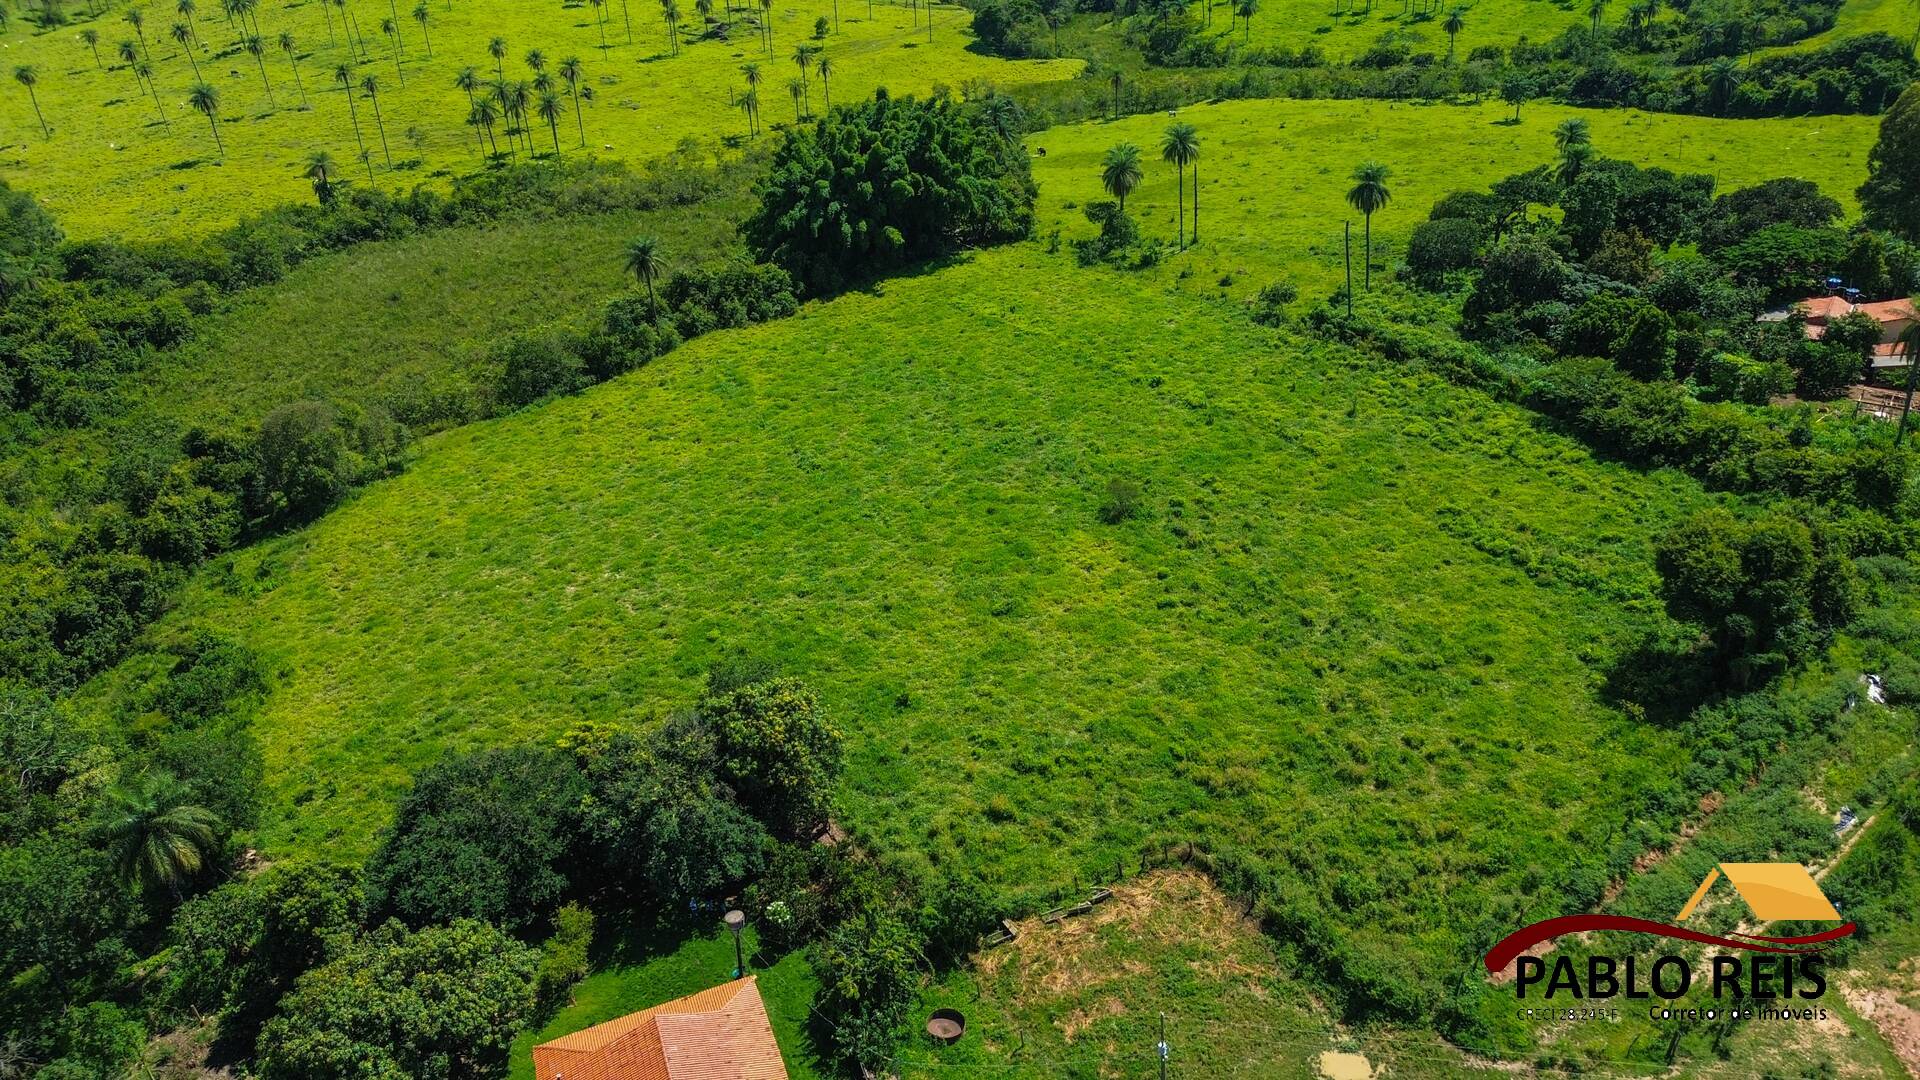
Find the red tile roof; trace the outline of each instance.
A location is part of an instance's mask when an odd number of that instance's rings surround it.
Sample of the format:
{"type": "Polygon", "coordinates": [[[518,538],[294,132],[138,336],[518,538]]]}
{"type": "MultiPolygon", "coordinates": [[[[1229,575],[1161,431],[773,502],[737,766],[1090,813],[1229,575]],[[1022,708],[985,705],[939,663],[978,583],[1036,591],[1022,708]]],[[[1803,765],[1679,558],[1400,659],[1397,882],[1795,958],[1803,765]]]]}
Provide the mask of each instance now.
{"type": "Polygon", "coordinates": [[[1809,320],[1816,321],[1823,321],[1844,315],[1852,310],[1852,305],[1842,297],[1827,295],[1800,300],[1797,305],[1806,309],[1809,320]]]}
{"type": "Polygon", "coordinates": [[[738,980],[568,1035],[532,1048],[536,1080],[787,1080],[787,1074],[754,976],[738,980]]]}

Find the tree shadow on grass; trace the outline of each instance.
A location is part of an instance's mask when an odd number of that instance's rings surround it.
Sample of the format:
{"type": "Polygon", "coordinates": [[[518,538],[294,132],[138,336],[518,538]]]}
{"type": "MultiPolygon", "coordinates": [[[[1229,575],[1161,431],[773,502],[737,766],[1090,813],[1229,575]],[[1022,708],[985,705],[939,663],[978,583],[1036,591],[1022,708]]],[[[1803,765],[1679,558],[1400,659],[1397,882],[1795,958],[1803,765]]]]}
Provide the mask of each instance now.
{"type": "Polygon", "coordinates": [[[1674,728],[1687,720],[1700,705],[1719,693],[1718,670],[1712,650],[1683,633],[1650,631],[1608,665],[1601,689],[1602,699],[1613,706],[1638,715],[1657,727],[1674,728]]]}

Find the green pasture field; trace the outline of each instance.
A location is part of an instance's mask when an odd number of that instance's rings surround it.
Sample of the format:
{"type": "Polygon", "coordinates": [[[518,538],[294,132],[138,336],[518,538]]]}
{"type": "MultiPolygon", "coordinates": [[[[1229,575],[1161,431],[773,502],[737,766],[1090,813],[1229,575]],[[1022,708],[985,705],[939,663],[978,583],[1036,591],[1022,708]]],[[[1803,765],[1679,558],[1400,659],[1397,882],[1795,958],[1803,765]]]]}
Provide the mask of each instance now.
{"type": "Polygon", "coordinates": [[[1908,0],[1847,0],[1840,9],[1834,27],[1820,34],[1810,36],[1790,45],[1762,51],[1761,55],[1791,51],[1814,49],[1830,45],[1844,38],[1878,32],[1887,33],[1901,40],[1913,40],[1920,25],[1920,14],[1908,0]]]}
{"type": "Polygon", "coordinates": [[[1416,51],[1446,56],[1448,39],[1442,27],[1453,7],[1463,7],[1465,26],[1455,41],[1456,57],[1462,61],[1478,45],[1509,47],[1523,37],[1539,44],[1552,40],[1569,26],[1586,21],[1585,8],[1564,0],[1475,0],[1458,4],[1443,2],[1422,12],[1419,5],[1396,0],[1359,1],[1338,4],[1324,0],[1286,0],[1282,3],[1262,4],[1248,25],[1230,16],[1235,6],[1225,0],[1214,0],[1212,32],[1231,41],[1270,49],[1319,47],[1330,62],[1344,63],[1359,57],[1384,36],[1396,32],[1416,51]]]}
{"type": "MultiPolygon", "coordinates": [[[[692,699],[708,666],[739,649],[768,655],[815,684],[850,739],[844,823],[882,847],[967,864],[1018,893],[1067,888],[1158,837],[1193,838],[1315,868],[1312,888],[1342,898],[1353,933],[1394,951],[1445,948],[1462,912],[1550,887],[1520,868],[1563,864],[1604,836],[1627,793],[1684,767],[1676,735],[1630,722],[1596,696],[1605,665],[1660,621],[1647,538],[1703,499],[1687,479],[1604,464],[1513,406],[1256,328],[1225,304],[1141,291],[1127,279],[1024,244],[805,308],[792,320],[701,338],[645,370],[577,397],[433,437],[407,475],[368,489],[308,530],[221,559],[189,589],[161,632],[198,624],[236,635],[263,654],[277,684],[254,726],[266,752],[268,804],[256,841],[278,858],[363,855],[410,774],[450,751],[553,736],[584,718],[645,722],[692,699]],[[1098,511],[1113,480],[1142,485],[1136,517],[1104,525],[1098,511]]],[[[104,709],[118,674],[81,694],[104,709]]]]}
{"type": "MultiPolygon", "coordinates": [[[[1361,277],[1362,218],[1345,203],[1352,168],[1369,158],[1390,166],[1392,200],[1373,221],[1375,266],[1392,266],[1410,233],[1440,197],[1454,190],[1481,188],[1513,172],[1554,160],[1552,129],[1564,117],[1586,118],[1598,152],[1649,166],[1714,175],[1723,192],[1785,174],[1811,179],[1851,210],[1878,127],[1877,117],[1849,116],[1768,120],[1724,120],[1624,110],[1577,109],[1540,103],[1524,106],[1519,125],[1509,123],[1513,110],[1494,101],[1480,106],[1320,100],[1238,100],[1181,109],[1177,119],[1196,124],[1201,138],[1199,246],[1143,274],[1153,280],[1197,291],[1248,296],[1278,278],[1292,281],[1305,297],[1318,298],[1339,285],[1342,274],[1342,222],[1353,221],[1355,284],[1361,277]]],[[[1080,207],[1106,196],[1100,185],[1100,158],[1113,145],[1131,141],[1143,152],[1143,182],[1126,203],[1146,234],[1175,239],[1177,187],[1174,169],[1160,160],[1160,138],[1174,117],[1144,114],[1053,128],[1028,138],[1040,191],[1038,231],[1069,239],[1097,234],[1080,207]]]]}
{"type": "MultiPolygon", "coordinates": [[[[563,82],[553,73],[565,107],[557,132],[561,149],[642,161],[658,157],[689,138],[711,143],[747,134],[745,113],[730,103],[744,84],[743,63],[762,65],[761,116],[769,127],[794,118],[786,82],[800,73],[792,54],[803,41],[820,45],[831,60],[830,96],[849,100],[883,86],[901,95],[983,79],[1002,85],[1072,77],[1080,61],[1007,61],[972,51],[969,17],[960,7],[936,6],[931,43],[919,14],[902,4],[838,0],[841,30],[815,42],[814,20],[832,13],[836,0],[782,0],[773,7],[774,51],[762,50],[755,29],[715,5],[715,27],[729,26],[731,40],[700,40],[684,31],[679,56],[669,56],[661,8],[650,0],[625,0],[634,42],[626,44],[621,1],[606,4],[606,51],[591,7],[577,1],[429,0],[425,42],[409,6],[393,0],[352,0],[346,8],[365,37],[368,56],[355,60],[334,12],[311,0],[262,5],[259,17],[273,106],[254,58],[242,49],[213,1],[203,0],[195,19],[207,48],[188,54],[168,34],[177,17],[172,0],[151,0],[142,10],[160,106],[116,54],[117,42],[137,39],[119,4],[92,20],[79,2],[65,5],[80,21],[42,33],[18,17],[0,41],[0,57],[9,75],[0,94],[0,177],[39,196],[75,237],[113,233],[146,238],[202,233],[277,202],[312,198],[303,173],[310,152],[328,150],[349,176],[366,181],[346,100],[332,74],[339,63],[353,62],[356,79],[374,75],[393,168],[382,149],[370,100],[357,93],[359,122],[373,159],[374,182],[393,189],[441,183],[482,163],[465,95],[452,81],[465,65],[490,80],[497,71],[486,44],[500,35],[510,50],[500,66],[509,82],[534,78],[523,57],[532,49],[543,51],[551,71],[564,57],[579,56],[593,100],[582,103],[586,148],[563,82]],[[187,107],[195,64],[219,93],[223,161],[205,117],[187,107]],[[43,138],[24,89],[9,76],[22,63],[38,69],[37,96],[54,135],[43,138]],[[292,32],[307,106],[277,38],[292,32]],[[398,72],[381,23],[397,17],[402,50],[398,72]],[[87,27],[98,31],[103,71],[78,36],[87,27]]],[[[532,149],[551,153],[555,137],[545,121],[533,114],[532,149]]],[[[816,76],[810,88],[815,111],[825,102],[816,76]]],[[[699,23],[690,3],[681,6],[690,27],[699,23]]],[[[495,131],[503,154],[508,146],[502,123],[495,131]]]]}

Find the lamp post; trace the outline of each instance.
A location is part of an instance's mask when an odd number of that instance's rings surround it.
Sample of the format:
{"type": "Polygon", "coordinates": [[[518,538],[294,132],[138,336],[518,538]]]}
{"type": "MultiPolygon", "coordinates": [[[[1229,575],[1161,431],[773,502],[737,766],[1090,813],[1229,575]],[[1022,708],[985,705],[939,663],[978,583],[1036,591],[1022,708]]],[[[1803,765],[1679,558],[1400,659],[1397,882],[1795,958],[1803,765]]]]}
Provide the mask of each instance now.
{"type": "Polygon", "coordinates": [[[739,980],[745,973],[742,933],[746,922],[746,917],[742,911],[735,909],[725,913],[723,920],[726,927],[733,933],[736,949],[736,967],[732,977],[739,980]]]}

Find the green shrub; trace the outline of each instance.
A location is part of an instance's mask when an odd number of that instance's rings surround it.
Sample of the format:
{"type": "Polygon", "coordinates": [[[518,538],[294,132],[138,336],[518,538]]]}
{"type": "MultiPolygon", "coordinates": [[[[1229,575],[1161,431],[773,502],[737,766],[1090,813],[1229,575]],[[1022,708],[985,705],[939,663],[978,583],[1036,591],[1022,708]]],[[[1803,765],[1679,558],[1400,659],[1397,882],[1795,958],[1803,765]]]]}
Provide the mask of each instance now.
{"type": "Polygon", "coordinates": [[[565,329],[547,328],[513,335],[495,347],[490,361],[499,371],[499,395],[504,402],[517,406],[528,405],[552,396],[576,392],[588,385],[587,365],[581,355],[580,341],[565,329]]]}
{"type": "Polygon", "coordinates": [[[1789,393],[1794,387],[1794,372],[1782,361],[1764,361],[1723,351],[1714,355],[1705,365],[1703,384],[1710,394],[1718,399],[1754,405],[1765,404],[1774,397],[1789,393]]]}
{"type": "Polygon", "coordinates": [[[1408,271],[1415,282],[1432,287],[1442,283],[1449,272],[1467,269],[1477,262],[1486,239],[1486,227],[1477,219],[1463,216],[1439,218],[1422,223],[1416,227],[1408,243],[1405,259],[1408,271]]]}
{"type": "Polygon", "coordinates": [[[417,927],[459,918],[475,918],[518,929],[543,919],[567,887],[567,858],[579,834],[579,809],[586,792],[585,780],[569,759],[547,748],[521,746],[450,757],[418,773],[367,867],[368,889],[376,908],[417,927]]]}
{"type": "Polygon", "coordinates": [[[1101,521],[1107,524],[1118,524],[1135,516],[1138,511],[1142,488],[1137,482],[1117,478],[1109,481],[1098,514],[1101,521]]]}

